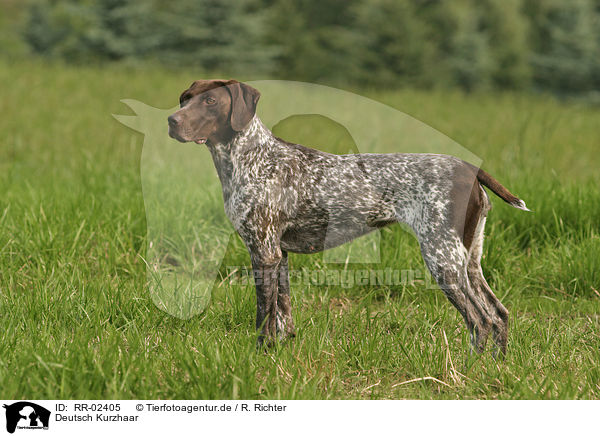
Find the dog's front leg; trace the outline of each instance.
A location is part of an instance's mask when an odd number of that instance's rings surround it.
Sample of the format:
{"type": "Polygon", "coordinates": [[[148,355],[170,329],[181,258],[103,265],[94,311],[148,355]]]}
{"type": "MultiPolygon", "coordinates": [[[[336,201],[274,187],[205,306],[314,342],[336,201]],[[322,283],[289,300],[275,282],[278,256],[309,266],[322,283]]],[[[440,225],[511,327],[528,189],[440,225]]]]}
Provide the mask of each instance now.
{"type": "Polygon", "coordinates": [[[286,251],[282,251],[282,257],[279,265],[278,284],[276,329],[278,336],[282,339],[286,337],[291,337],[295,336],[295,328],[291,311],[291,302],[288,265],[288,257],[286,251]]]}
{"type": "Polygon", "coordinates": [[[277,308],[278,286],[278,279],[279,267],[281,259],[281,252],[276,256],[269,256],[267,257],[258,255],[252,256],[252,264],[256,288],[257,302],[256,329],[261,331],[258,338],[258,345],[269,345],[276,339],[277,325],[277,308]]]}

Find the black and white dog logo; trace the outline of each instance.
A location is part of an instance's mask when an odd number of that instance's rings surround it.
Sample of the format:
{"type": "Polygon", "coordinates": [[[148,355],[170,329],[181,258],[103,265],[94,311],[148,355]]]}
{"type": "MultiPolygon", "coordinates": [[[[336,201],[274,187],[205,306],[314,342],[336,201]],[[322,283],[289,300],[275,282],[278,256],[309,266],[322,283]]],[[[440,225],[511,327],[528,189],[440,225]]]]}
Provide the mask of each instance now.
{"type": "Polygon", "coordinates": [[[2,405],[6,410],[6,428],[9,433],[14,433],[17,428],[22,429],[48,429],[51,412],[43,407],[31,402],[22,401],[7,405],[2,405]]]}

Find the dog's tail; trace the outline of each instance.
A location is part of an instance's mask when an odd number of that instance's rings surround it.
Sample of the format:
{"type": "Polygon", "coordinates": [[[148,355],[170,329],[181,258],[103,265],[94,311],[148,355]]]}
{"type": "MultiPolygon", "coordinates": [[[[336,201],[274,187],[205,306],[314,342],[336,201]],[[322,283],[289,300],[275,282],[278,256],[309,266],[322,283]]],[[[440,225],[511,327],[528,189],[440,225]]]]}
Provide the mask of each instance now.
{"type": "Polygon", "coordinates": [[[485,171],[479,168],[477,174],[477,178],[480,183],[488,188],[507,203],[516,208],[521,210],[530,211],[526,206],[525,202],[513,194],[488,173],[485,171]]]}

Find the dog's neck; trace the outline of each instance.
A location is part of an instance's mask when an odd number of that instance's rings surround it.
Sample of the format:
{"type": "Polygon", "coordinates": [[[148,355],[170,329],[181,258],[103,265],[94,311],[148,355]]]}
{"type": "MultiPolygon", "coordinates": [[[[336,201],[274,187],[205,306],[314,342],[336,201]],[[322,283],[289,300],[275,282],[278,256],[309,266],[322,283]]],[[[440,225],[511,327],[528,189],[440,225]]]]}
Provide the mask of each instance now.
{"type": "Polygon", "coordinates": [[[230,149],[233,151],[241,151],[249,145],[256,146],[262,146],[268,143],[273,137],[272,132],[263,124],[257,114],[252,119],[244,129],[234,136],[230,142],[230,149]]]}
{"type": "Polygon", "coordinates": [[[235,134],[229,142],[225,143],[207,144],[212,156],[214,164],[223,188],[223,193],[225,200],[230,194],[230,183],[233,173],[234,166],[239,162],[239,158],[243,158],[248,150],[265,147],[274,139],[272,132],[265,126],[256,114],[245,128],[235,134]]]}

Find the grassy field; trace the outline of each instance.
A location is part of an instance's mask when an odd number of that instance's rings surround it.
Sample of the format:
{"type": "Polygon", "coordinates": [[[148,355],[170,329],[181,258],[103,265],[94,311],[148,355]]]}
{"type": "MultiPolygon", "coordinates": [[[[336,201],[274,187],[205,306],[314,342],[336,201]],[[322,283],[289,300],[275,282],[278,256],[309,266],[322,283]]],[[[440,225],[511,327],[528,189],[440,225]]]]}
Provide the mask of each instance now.
{"type": "MultiPolygon", "coordinates": [[[[129,112],[118,100],[129,97],[163,109],[175,106],[179,92],[202,73],[128,67],[78,68],[30,62],[17,65],[0,64],[2,118],[0,122],[0,375],[0,398],[114,399],[149,398],[200,399],[501,399],[600,398],[600,133],[598,108],[572,103],[560,103],[549,97],[518,94],[463,94],[450,91],[364,91],[365,95],[412,115],[444,133],[483,159],[483,167],[526,201],[534,213],[519,212],[495,198],[488,222],[483,268],[492,288],[512,313],[508,355],[504,361],[493,361],[490,351],[476,357],[468,355],[468,336],[459,315],[440,292],[420,284],[392,286],[324,286],[317,284],[291,285],[298,336],[294,340],[268,352],[255,350],[253,285],[219,281],[206,312],[183,321],[156,308],[146,286],[146,218],[140,180],[140,160],[143,136],[118,123],[110,114],[129,112]]],[[[383,256],[381,268],[424,270],[415,239],[397,226],[381,233],[383,256]]],[[[335,124],[299,118],[279,125],[278,132],[287,139],[318,145],[336,136],[340,148],[347,139],[335,124]]],[[[327,271],[344,267],[326,264],[321,255],[289,257],[292,271],[327,271]]],[[[240,238],[231,240],[222,267],[250,264],[240,238]]],[[[206,191],[218,189],[216,176],[206,191]]]]}

